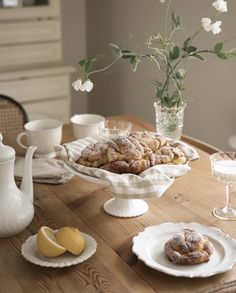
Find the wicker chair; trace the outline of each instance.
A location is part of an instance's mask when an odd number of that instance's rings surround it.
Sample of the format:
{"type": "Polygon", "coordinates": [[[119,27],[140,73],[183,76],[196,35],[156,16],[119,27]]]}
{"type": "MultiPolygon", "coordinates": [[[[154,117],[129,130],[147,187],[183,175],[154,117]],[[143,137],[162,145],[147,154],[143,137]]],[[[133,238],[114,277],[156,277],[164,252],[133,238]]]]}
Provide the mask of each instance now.
{"type": "Polygon", "coordinates": [[[16,101],[14,99],[4,95],[0,95],[0,131],[3,135],[5,134],[16,133],[20,131],[24,128],[24,124],[28,122],[28,117],[23,107],[16,101]]]}

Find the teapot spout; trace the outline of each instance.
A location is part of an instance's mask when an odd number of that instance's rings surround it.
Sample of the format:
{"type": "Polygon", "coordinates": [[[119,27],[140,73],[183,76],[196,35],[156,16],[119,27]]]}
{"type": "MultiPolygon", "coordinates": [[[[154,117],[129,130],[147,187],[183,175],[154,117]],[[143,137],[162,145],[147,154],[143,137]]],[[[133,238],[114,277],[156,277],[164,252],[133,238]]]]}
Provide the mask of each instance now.
{"type": "Polygon", "coordinates": [[[36,146],[30,146],[27,151],[25,156],[24,171],[24,172],[20,189],[29,199],[32,203],[33,201],[33,189],[32,170],[32,158],[34,153],[37,148],[36,146]]]}

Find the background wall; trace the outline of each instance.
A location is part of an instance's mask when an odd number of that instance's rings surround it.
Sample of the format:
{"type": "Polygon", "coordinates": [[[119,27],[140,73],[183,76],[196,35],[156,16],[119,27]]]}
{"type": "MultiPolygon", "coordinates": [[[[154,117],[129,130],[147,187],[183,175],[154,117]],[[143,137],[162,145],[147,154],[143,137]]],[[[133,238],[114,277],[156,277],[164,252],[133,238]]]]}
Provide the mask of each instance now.
{"type": "MultiPolygon", "coordinates": [[[[62,32],[63,44],[63,58],[65,64],[70,65],[74,67],[78,70],[79,67],[78,62],[81,58],[87,55],[87,44],[86,7],[86,0],[67,0],[61,1],[62,32]]],[[[77,113],[83,113],[87,112],[87,95],[85,94],[79,96],[73,89],[71,89],[72,97],[72,104],[71,106],[72,114],[77,113]]],[[[72,75],[72,81],[77,78],[77,73],[72,75]]]]}
{"type": "MultiPolygon", "coordinates": [[[[145,42],[149,36],[155,32],[163,32],[163,28],[166,4],[162,4],[157,0],[87,0],[85,5],[85,1],[79,0],[68,0],[63,3],[64,34],[65,40],[65,60],[75,63],[85,56],[89,56],[99,53],[108,52],[108,43],[115,43],[124,48],[143,52],[145,42]],[[68,20],[72,29],[68,36],[68,20]]],[[[184,133],[205,141],[223,149],[229,148],[227,142],[229,137],[236,133],[236,120],[235,116],[236,102],[235,96],[236,90],[236,58],[229,61],[223,61],[211,56],[207,56],[207,61],[190,60],[188,64],[188,74],[186,82],[186,96],[189,100],[185,116],[184,133]]],[[[161,74],[154,65],[143,61],[136,73],[132,72],[128,63],[122,61],[110,70],[98,75],[91,76],[94,83],[94,90],[87,97],[82,93],[76,93],[73,111],[79,113],[86,111],[93,113],[97,113],[107,116],[128,113],[136,115],[154,124],[154,113],[153,104],[155,93],[155,89],[153,85],[155,78],[159,78],[161,74]]],[[[178,16],[180,14],[184,27],[188,29],[175,36],[180,40],[194,33],[201,26],[201,17],[212,17],[216,11],[212,6],[212,0],[172,0],[173,8],[178,16]]],[[[235,35],[236,11],[236,1],[228,0],[228,12],[220,15],[222,22],[222,32],[218,35],[214,36],[210,33],[203,31],[195,41],[198,48],[204,49],[213,47],[217,42],[227,39],[235,35]]],[[[236,47],[236,39],[226,44],[226,48],[236,47]]]]}

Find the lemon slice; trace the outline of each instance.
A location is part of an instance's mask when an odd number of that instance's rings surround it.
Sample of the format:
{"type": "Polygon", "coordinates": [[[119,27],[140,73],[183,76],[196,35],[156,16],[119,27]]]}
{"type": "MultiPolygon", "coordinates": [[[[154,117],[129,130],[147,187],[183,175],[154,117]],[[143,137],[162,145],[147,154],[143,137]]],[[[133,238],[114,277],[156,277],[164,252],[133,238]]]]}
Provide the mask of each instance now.
{"type": "Polygon", "coordinates": [[[56,232],[55,236],[57,241],[63,246],[70,252],[75,255],[80,255],[84,249],[85,247],[85,242],[84,238],[80,232],[77,228],[67,227],[63,227],[56,232]]]}
{"type": "Polygon", "coordinates": [[[66,251],[65,247],[61,246],[57,241],[55,237],[55,233],[52,229],[48,228],[50,227],[42,226],[39,231],[36,238],[38,250],[45,256],[50,257],[56,257],[61,255],[66,251]]]}

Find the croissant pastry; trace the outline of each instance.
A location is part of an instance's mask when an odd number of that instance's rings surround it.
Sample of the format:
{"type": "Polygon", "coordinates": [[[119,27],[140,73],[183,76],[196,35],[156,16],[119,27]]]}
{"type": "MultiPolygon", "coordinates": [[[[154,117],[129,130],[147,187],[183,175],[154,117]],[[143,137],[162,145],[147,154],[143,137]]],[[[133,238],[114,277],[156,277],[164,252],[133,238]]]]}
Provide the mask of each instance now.
{"type": "Polygon", "coordinates": [[[169,260],[176,264],[185,265],[190,265],[197,264],[209,261],[210,256],[213,252],[214,247],[207,237],[196,231],[188,229],[183,229],[182,231],[174,235],[170,240],[165,243],[164,251],[169,260]]]}

